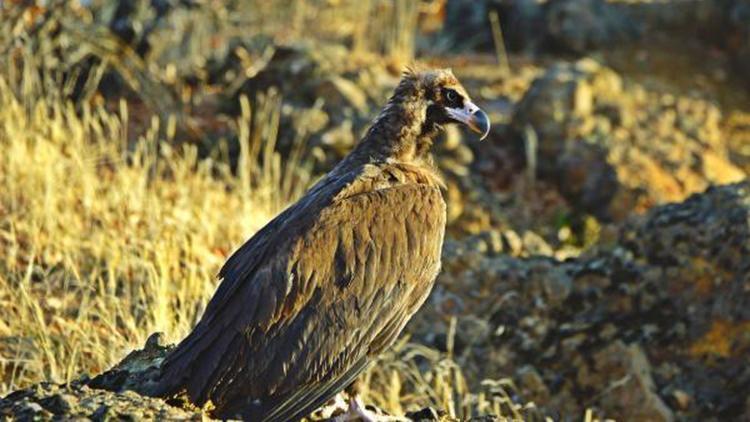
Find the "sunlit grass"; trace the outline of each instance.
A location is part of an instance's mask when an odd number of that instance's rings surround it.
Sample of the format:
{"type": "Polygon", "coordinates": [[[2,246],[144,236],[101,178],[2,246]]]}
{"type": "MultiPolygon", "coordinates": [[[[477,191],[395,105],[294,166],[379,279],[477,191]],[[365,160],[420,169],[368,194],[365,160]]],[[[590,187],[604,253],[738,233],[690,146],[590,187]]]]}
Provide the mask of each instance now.
{"type": "Polygon", "coordinates": [[[478,391],[472,389],[461,368],[452,358],[452,352],[444,353],[420,344],[409,343],[407,338],[402,338],[392,349],[384,354],[362,378],[362,395],[366,402],[374,404],[395,414],[402,414],[429,406],[443,411],[451,418],[467,419],[473,416],[488,415],[502,416],[507,420],[524,420],[524,411],[536,407],[534,403],[515,403],[511,396],[517,389],[510,379],[484,380],[478,391]]]}
{"type": "Polygon", "coordinates": [[[151,331],[160,330],[175,338],[187,332],[206,297],[214,290],[214,275],[227,252],[268,219],[274,210],[255,199],[255,192],[242,191],[243,183],[223,164],[210,160],[199,160],[195,148],[186,147],[177,152],[162,142],[158,152],[153,134],[139,139],[131,150],[126,148],[125,121],[104,111],[85,109],[79,114],[69,105],[38,100],[28,104],[13,97],[6,83],[0,80],[0,186],[0,240],[3,252],[0,258],[0,307],[3,377],[2,391],[44,378],[65,382],[80,371],[99,371],[119,357],[128,346],[142,342],[151,331]]]}

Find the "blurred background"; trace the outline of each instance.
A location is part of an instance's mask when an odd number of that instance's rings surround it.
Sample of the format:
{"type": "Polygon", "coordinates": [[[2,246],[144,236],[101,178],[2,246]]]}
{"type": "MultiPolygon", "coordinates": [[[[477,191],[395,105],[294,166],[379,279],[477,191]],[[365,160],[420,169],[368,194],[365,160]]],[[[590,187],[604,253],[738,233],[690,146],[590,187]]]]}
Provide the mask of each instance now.
{"type": "MultiPolygon", "coordinates": [[[[365,376],[365,401],[397,414],[430,406],[456,418],[493,414],[523,420],[748,420],[750,414],[750,185],[744,182],[750,169],[750,0],[299,0],[263,1],[172,0],[0,1],[0,396],[45,380],[62,383],[107,369],[157,330],[176,342],[190,330],[216,286],[215,274],[230,253],[350,151],[389,96],[405,66],[415,61],[452,69],[494,124],[489,137],[480,143],[456,127],[448,127],[433,149],[448,186],[449,222],[442,273],[429,301],[407,328],[408,335],[365,376]]],[[[89,414],[79,396],[57,401],[48,386],[0,403],[0,409],[43,416],[89,414]]]]}

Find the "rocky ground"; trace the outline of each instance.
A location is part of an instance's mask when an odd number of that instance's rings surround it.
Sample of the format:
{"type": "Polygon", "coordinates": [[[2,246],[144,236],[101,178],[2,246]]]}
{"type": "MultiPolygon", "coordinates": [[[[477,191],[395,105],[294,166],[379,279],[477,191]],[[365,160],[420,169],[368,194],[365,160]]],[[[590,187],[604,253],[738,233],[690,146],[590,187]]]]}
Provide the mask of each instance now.
{"type": "MultiPolygon", "coordinates": [[[[696,2],[678,9],[670,2],[608,2],[593,0],[563,0],[541,3],[534,1],[482,1],[485,11],[498,10],[512,53],[512,73],[501,72],[488,55],[431,58],[436,65],[450,65],[495,123],[485,143],[472,143],[461,131],[449,129],[436,145],[437,160],[448,181],[449,236],[444,249],[444,267],[431,298],[407,328],[412,340],[452,353],[474,387],[486,379],[509,377],[514,381],[513,400],[538,405],[528,419],[579,420],[589,408],[598,416],[622,420],[750,420],[750,245],[750,185],[745,180],[750,169],[750,96],[744,87],[750,67],[750,3],[743,0],[696,2]],[[685,44],[686,55],[701,58],[678,69],[668,68],[684,58],[671,49],[685,44]],[[643,40],[664,42],[658,51],[643,40]],[[666,70],[659,58],[669,57],[666,70]]],[[[400,64],[364,55],[352,61],[347,47],[304,43],[281,44],[262,39],[239,44],[195,73],[211,83],[212,90],[178,86],[184,92],[194,89],[176,132],[207,150],[230,131],[231,119],[241,114],[245,97],[257,108],[263,95],[280,95],[278,150],[287,157],[301,147],[315,173],[325,172],[352,147],[399,77],[400,64]]],[[[157,337],[105,375],[61,385],[42,383],[0,399],[0,418],[199,419],[201,414],[137,394],[166,350],[157,337]]],[[[149,107],[123,80],[100,93],[103,102],[129,95],[149,107]]],[[[492,37],[490,31],[473,38],[471,48],[491,50],[492,37]]],[[[425,409],[410,416],[434,421],[437,410],[425,409]]],[[[449,2],[449,8],[460,8],[462,2],[449,2]]],[[[468,39],[455,31],[455,41],[468,39]]]]}
{"type": "MultiPolygon", "coordinates": [[[[516,400],[537,402],[540,414],[559,420],[582,414],[587,408],[617,420],[742,420],[750,417],[750,369],[746,363],[750,347],[750,264],[746,259],[750,245],[750,183],[742,183],[711,188],[680,203],[661,206],[623,225],[614,246],[593,249],[579,257],[562,261],[549,257],[515,258],[504,253],[510,243],[501,235],[490,231],[461,241],[447,241],[444,252],[445,268],[431,297],[407,330],[415,339],[445,351],[453,322],[452,352],[469,378],[475,383],[492,374],[512,374],[517,383],[516,400]]],[[[85,378],[67,385],[40,384],[8,395],[0,401],[0,415],[23,418],[80,416],[100,420],[110,417],[199,418],[199,414],[140,396],[133,391],[148,391],[154,369],[168,349],[154,335],[143,350],[132,353],[113,369],[92,379],[85,378]]]]}
{"type": "Polygon", "coordinates": [[[657,207],[643,217],[629,221],[621,227],[615,245],[593,249],[578,258],[561,261],[547,257],[515,258],[502,253],[507,246],[500,235],[488,232],[463,242],[449,241],[445,249],[445,268],[429,304],[410,327],[414,334],[428,343],[443,347],[451,318],[457,318],[455,346],[462,367],[477,374],[514,373],[519,383],[519,396],[535,402],[556,419],[564,415],[580,415],[587,406],[618,420],[723,420],[750,417],[748,398],[750,379],[746,358],[750,348],[748,309],[750,302],[750,265],[747,260],[750,230],[750,185],[744,183],[712,188],[681,203],[657,207]]]}

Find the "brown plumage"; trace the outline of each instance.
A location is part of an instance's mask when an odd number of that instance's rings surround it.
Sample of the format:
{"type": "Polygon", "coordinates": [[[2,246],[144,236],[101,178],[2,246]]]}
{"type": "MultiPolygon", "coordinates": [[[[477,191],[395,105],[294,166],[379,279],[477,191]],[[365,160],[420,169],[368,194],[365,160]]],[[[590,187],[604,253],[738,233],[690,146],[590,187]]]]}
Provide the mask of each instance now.
{"type": "Polygon", "coordinates": [[[353,382],[370,361],[391,344],[428,295],[439,270],[446,216],[440,177],[433,166],[429,149],[442,123],[461,122],[485,135],[490,128],[485,114],[470,102],[468,95],[449,70],[419,71],[407,71],[388,103],[355,149],[298,201],[267,224],[228,259],[219,275],[222,281],[198,325],[167,357],[161,370],[160,395],[167,396],[184,391],[192,402],[201,406],[210,401],[215,417],[263,421],[289,421],[304,417],[353,382]]]}

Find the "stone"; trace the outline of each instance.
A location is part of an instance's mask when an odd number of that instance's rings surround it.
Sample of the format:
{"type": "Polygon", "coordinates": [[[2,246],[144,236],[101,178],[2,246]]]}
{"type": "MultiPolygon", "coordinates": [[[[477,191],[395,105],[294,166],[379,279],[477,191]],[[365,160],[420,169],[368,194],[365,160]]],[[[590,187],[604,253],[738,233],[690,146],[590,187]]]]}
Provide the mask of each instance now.
{"type": "Polygon", "coordinates": [[[524,399],[542,404],[547,402],[549,400],[550,392],[539,372],[532,365],[525,365],[516,370],[516,378],[518,379],[521,390],[524,395],[524,399]]]}
{"type": "Polygon", "coordinates": [[[68,384],[41,383],[24,390],[20,390],[0,399],[0,419],[41,420],[169,420],[202,421],[205,417],[198,411],[182,409],[168,404],[161,400],[143,396],[131,391],[121,393],[99,389],[90,388],[80,381],[76,380],[68,384]]]}
{"type": "Polygon", "coordinates": [[[611,246],[598,246],[578,257],[560,261],[549,257],[491,254],[485,244],[480,253],[465,245],[471,242],[452,240],[443,257],[444,270],[431,297],[409,325],[412,338],[419,341],[437,333],[448,333],[447,311],[459,321],[487,320],[488,336],[465,336],[459,362],[468,383],[511,375],[527,401],[537,386],[543,401],[532,398],[544,415],[582,415],[588,406],[594,406],[599,414],[619,420],[682,420],[688,415],[696,420],[731,414],[745,405],[750,378],[745,355],[750,348],[750,291],[750,265],[744,257],[750,254],[750,181],[708,189],[679,203],[657,206],[645,214],[628,219],[614,232],[611,246]],[[446,309],[446,302],[462,304],[446,309]]]}
{"type": "Polygon", "coordinates": [[[675,416],[655,391],[655,386],[652,378],[650,365],[642,349],[637,345],[627,346],[620,341],[616,341],[606,348],[594,354],[594,367],[591,379],[583,382],[584,386],[591,382],[602,388],[597,374],[605,374],[606,378],[612,380],[609,385],[605,384],[602,395],[597,398],[600,406],[607,409],[607,413],[615,416],[619,419],[628,420],[673,421],[675,416]]]}
{"type": "Polygon", "coordinates": [[[683,390],[677,389],[671,393],[673,399],[678,409],[682,410],[686,410],[690,406],[691,398],[689,394],[683,390]]]}
{"type": "Polygon", "coordinates": [[[689,195],[704,190],[710,185],[738,182],[746,177],[745,173],[730,161],[727,141],[721,134],[721,111],[706,100],[639,90],[625,83],[614,71],[588,59],[575,62],[555,64],[534,81],[514,112],[511,125],[517,138],[523,139],[531,129],[538,138],[536,152],[536,175],[556,185],[559,191],[577,212],[592,214],[605,221],[621,221],[633,212],[643,212],[654,205],[683,200],[689,195]]]}
{"type": "Polygon", "coordinates": [[[166,347],[165,337],[164,333],[160,332],[155,332],[157,333],[153,333],[148,337],[144,346],[144,349],[152,350],[156,350],[166,347]]]}
{"type": "Polygon", "coordinates": [[[622,14],[606,0],[559,0],[548,3],[545,9],[545,25],[549,39],[557,46],[572,52],[583,53],[593,49],[602,48],[617,42],[634,38],[636,34],[635,26],[626,15],[622,14]]]}
{"type": "Polygon", "coordinates": [[[47,398],[40,400],[40,403],[44,408],[57,415],[69,413],[75,406],[77,401],[76,397],[71,394],[62,393],[64,394],[55,394],[47,398]]]}

